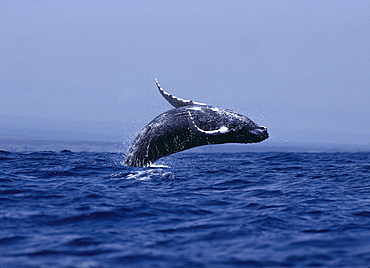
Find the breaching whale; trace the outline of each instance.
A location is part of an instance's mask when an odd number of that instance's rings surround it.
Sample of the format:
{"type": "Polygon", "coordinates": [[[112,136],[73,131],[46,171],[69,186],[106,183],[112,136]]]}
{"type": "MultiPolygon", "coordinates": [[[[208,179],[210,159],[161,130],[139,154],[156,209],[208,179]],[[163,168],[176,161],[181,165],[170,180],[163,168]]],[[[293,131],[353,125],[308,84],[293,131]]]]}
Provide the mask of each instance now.
{"type": "Polygon", "coordinates": [[[267,139],[269,135],[267,130],[264,126],[259,126],[247,117],[230,110],[213,107],[206,104],[183,99],[173,96],[162,89],[157,80],[155,80],[157,86],[161,94],[175,109],[170,110],[161,114],[148,123],[137,136],[127,154],[124,164],[133,167],[146,167],[153,163],[158,159],[162,157],[194,147],[211,144],[238,143],[257,143],[267,139]]]}

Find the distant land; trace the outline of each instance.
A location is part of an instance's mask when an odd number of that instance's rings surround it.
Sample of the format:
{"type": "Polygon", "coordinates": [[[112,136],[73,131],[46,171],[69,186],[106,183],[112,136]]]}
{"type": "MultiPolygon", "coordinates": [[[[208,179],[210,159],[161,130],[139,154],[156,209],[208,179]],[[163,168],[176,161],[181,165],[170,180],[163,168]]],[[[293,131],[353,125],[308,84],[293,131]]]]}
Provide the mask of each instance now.
{"type": "Polygon", "coordinates": [[[15,152],[30,151],[54,151],[69,150],[77,152],[81,151],[92,152],[120,152],[124,150],[128,145],[118,141],[85,140],[58,140],[37,138],[22,136],[16,136],[0,135],[0,150],[15,152]]]}
{"type": "MultiPolygon", "coordinates": [[[[36,138],[24,136],[4,135],[0,135],[0,150],[15,152],[30,151],[53,151],[70,150],[76,152],[84,151],[87,152],[118,152],[125,153],[132,141],[96,140],[84,140],[52,139],[36,138]]],[[[185,151],[191,153],[222,153],[245,152],[328,152],[363,152],[370,151],[370,145],[354,145],[332,144],[305,144],[283,143],[274,143],[266,141],[259,144],[237,144],[209,145],[195,148],[185,151]]]]}

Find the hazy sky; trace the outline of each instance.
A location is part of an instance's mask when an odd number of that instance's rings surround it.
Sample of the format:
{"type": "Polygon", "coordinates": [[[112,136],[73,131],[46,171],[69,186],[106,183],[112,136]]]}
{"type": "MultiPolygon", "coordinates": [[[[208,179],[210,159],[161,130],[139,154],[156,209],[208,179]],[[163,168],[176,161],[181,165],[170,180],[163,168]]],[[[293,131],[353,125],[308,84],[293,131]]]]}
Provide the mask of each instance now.
{"type": "Polygon", "coordinates": [[[31,134],[27,129],[52,130],[57,139],[59,130],[72,131],[86,131],[112,138],[124,135],[132,135],[158,114],[172,108],[159,94],[153,81],[157,78],[165,90],[178,96],[243,113],[259,124],[268,127],[271,137],[268,142],[361,144],[370,145],[370,1],[296,1],[189,1],[0,1],[0,115],[2,132],[6,134],[18,133],[31,134]]]}

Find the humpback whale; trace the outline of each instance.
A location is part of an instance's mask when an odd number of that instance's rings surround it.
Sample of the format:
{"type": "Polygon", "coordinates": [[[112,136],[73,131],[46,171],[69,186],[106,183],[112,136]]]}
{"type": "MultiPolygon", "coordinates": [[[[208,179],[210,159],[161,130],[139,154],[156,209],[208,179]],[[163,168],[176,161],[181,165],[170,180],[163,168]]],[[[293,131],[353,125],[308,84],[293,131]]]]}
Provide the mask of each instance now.
{"type": "Polygon", "coordinates": [[[157,87],[162,96],[175,108],[161,114],[148,123],[137,136],[127,154],[124,164],[133,167],[146,167],[150,165],[160,158],[171,154],[202,145],[232,143],[257,143],[267,139],[269,135],[267,130],[264,126],[259,126],[247,117],[230,110],[215,107],[202,103],[182,99],[174,96],[164,91],[155,78],[157,87]]]}

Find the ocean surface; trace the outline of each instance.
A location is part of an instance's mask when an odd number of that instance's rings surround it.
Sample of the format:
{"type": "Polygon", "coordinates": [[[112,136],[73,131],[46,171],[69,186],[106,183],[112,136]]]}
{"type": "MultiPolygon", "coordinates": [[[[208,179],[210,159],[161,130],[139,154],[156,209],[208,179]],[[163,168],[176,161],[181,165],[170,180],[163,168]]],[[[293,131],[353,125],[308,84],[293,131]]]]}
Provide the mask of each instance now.
{"type": "Polygon", "coordinates": [[[370,153],[211,153],[182,153],[170,156],[160,161],[158,166],[147,168],[132,168],[122,165],[124,154],[113,153],[37,152],[17,153],[0,151],[0,267],[241,267],[370,267],[370,153]]]}

